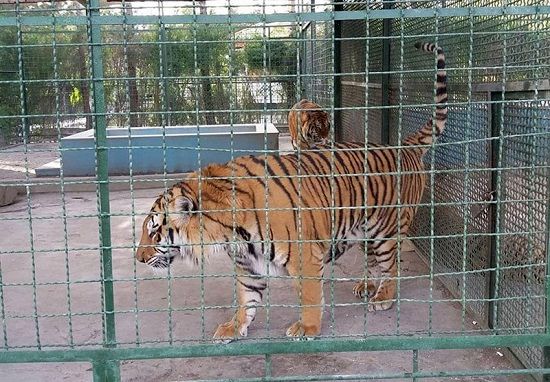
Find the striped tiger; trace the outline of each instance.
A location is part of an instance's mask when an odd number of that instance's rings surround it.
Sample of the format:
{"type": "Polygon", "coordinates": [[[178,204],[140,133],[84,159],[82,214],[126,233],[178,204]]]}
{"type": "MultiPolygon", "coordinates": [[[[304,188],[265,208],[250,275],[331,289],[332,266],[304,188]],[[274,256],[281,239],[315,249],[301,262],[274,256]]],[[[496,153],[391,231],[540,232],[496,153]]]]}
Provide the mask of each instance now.
{"type": "Polygon", "coordinates": [[[238,308],[232,320],[218,326],[213,338],[224,342],[246,335],[266,287],[266,277],[276,275],[291,275],[300,295],[301,317],[285,331],[288,337],[312,336],[320,335],[323,306],[322,274],[326,264],[342,255],[351,244],[363,243],[368,236],[368,267],[377,269],[380,276],[378,283],[370,279],[355,286],[354,293],[360,294],[367,290],[369,310],[385,310],[391,307],[396,294],[397,258],[397,237],[407,234],[425,187],[423,156],[434,139],[442,133],[447,119],[447,101],[445,59],[442,49],[430,43],[416,44],[419,49],[437,54],[437,78],[435,82],[435,120],[430,119],[416,132],[406,138],[400,152],[400,196],[397,191],[397,149],[383,146],[357,143],[335,143],[320,150],[296,154],[240,157],[224,165],[210,165],[192,174],[157,198],[143,223],[141,239],[136,254],[136,259],[156,269],[166,269],[177,256],[199,265],[201,259],[221,253],[229,254],[236,266],[238,308]],[[399,199],[402,206],[399,213],[395,206],[399,199]]]}
{"type": "Polygon", "coordinates": [[[293,106],[289,112],[288,117],[289,130],[291,137],[291,142],[294,149],[312,149],[321,144],[325,144],[330,130],[330,117],[328,113],[322,110],[321,106],[316,103],[306,99],[302,99],[293,106]]]}

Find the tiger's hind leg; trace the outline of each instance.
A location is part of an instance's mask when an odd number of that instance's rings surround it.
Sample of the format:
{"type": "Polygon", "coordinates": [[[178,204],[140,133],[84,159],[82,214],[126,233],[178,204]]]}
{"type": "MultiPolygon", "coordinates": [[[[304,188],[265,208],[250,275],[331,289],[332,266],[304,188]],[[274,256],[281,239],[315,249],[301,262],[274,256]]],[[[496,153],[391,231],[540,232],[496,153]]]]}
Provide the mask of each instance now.
{"type": "Polygon", "coordinates": [[[255,317],[256,311],[256,306],[261,302],[263,289],[267,288],[265,280],[243,276],[237,276],[237,298],[238,306],[237,311],[234,316],[230,321],[219,325],[213,337],[216,342],[228,343],[240,337],[246,337],[249,326],[255,317]]]}
{"type": "Polygon", "coordinates": [[[373,297],[369,299],[369,311],[385,310],[390,309],[396,296],[397,286],[397,282],[396,278],[397,274],[397,240],[394,238],[383,241],[382,244],[373,250],[376,261],[381,274],[381,281],[373,297]]]}

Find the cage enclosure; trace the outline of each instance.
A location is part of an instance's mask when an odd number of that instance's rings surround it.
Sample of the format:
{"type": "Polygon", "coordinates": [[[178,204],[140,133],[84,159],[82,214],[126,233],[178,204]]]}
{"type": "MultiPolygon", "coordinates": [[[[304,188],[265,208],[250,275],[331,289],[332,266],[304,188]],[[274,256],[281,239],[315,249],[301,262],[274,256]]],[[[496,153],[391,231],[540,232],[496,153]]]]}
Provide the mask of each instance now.
{"type": "MultiPolygon", "coordinates": [[[[105,2],[35,2],[0,0],[0,188],[21,191],[15,204],[0,207],[3,234],[0,238],[0,374],[10,380],[55,377],[117,381],[181,379],[268,381],[311,380],[480,380],[505,381],[548,380],[550,373],[549,255],[550,239],[550,5],[536,0],[259,1],[105,2]],[[398,216],[412,206],[417,210],[412,229],[397,238],[396,293],[391,310],[370,312],[368,297],[356,298],[352,293],[353,283],[369,281],[368,245],[376,241],[366,233],[360,239],[368,250],[356,247],[324,266],[321,334],[314,341],[291,341],[284,336],[287,326],[301,316],[301,304],[289,286],[310,281],[307,276],[293,276],[268,270],[250,276],[249,292],[259,293],[258,312],[245,337],[229,345],[211,343],[216,326],[240,307],[237,292],[244,285],[236,278],[242,259],[231,255],[237,247],[251,250],[257,269],[275,259],[273,232],[289,223],[283,219],[246,221],[264,234],[262,241],[251,239],[238,217],[245,213],[278,214],[269,201],[295,197],[293,216],[306,216],[320,199],[333,222],[348,209],[388,208],[398,216]],[[227,161],[246,154],[252,157],[229,167],[215,187],[228,193],[229,234],[218,243],[222,254],[198,261],[193,271],[174,261],[165,275],[155,274],[136,260],[140,238],[157,237],[148,224],[170,190],[187,176],[174,173],[196,171],[210,163],[227,161]],[[445,51],[448,82],[448,119],[443,134],[430,144],[423,160],[427,182],[420,204],[403,204],[407,137],[438,115],[438,58],[414,48],[418,41],[433,42],[445,51]],[[387,174],[399,191],[396,203],[345,205],[334,190],[353,181],[342,175],[343,142],[359,142],[358,158],[368,158],[384,144],[396,152],[396,170],[386,174],[365,169],[358,174],[366,189],[387,174]],[[314,162],[309,151],[292,152],[286,132],[290,107],[303,98],[316,102],[329,114],[331,126],[325,164],[314,162]],[[59,173],[38,178],[42,164],[59,161],[59,173]],[[314,172],[326,164],[333,170],[327,176],[314,172]],[[248,204],[247,192],[262,195],[248,204]],[[249,191],[239,186],[248,180],[253,184],[249,191]],[[283,165],[292,161],[296,174],[283,165]],[[70,145],[85,140],[87,147],[70,145]],[[319,183],[311,189],[308,177],[319,183]],[[268,287],[256,291],[257,282],[268,287]]],[[[322,220],[300,220],[282,243],[302,248],[292,255],[302,259],[311,242],[301,236],[321,224],[322,220]]],[[[209,212],[200,201],[189,208],[202,219],[196,230],[202,239],[195,245],[204,253],[211,240],[209,212]]],[[[333,239],[328,257],[337,257],[340,243],[333,239]]]]}

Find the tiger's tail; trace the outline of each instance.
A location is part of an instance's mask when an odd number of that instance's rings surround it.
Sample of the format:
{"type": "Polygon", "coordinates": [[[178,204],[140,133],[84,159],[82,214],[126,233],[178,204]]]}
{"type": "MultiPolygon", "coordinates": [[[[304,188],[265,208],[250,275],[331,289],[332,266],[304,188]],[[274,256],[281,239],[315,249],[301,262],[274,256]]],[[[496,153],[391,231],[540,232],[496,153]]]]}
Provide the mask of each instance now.
{"type": "MultiPolygon", "coordinates": [[[[418,49],[427,52],[435,52],[437,55],[437,77],[434,83],[435,91],[434,102],[436,106],[435,117],[435,125],[433,122],[433,118],[431,118],[417,131],[408,136],[403,142],[404,145],[428,145],[432,144],[435,138],[442,134],[446,124],[448,111],[447,104],[448,99],[447,86],[447,76],[445,68],[445,57],[443,49],[432,43],[423,43],[418,42],[414,45],[418,49]]],[[[421,147],[423,154],[427,151],[428,147],[421,147]]]]}

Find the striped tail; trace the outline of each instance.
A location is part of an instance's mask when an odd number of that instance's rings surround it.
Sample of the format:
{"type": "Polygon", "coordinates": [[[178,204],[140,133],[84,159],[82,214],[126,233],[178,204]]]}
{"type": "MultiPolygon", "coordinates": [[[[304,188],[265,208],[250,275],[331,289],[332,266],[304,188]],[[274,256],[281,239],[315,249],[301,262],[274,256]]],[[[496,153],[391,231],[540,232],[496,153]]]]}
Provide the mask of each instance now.
{"type": "MultiPolygon", "coordinates": [[[[434,102],[436,106],[435,117],[435,127],[431,118],[423,125],[421,129],[410,135],[403,142],[404,145],[429,145],[433,142],[435,138],[442,134],[447,120],[448,109],[446,104],[448,100],[447,87],[447,77],[445,69],[445,56],[442,48],[438,47],[432,43],[421,43],[417,42],[414,46],[418,49],[427,52],[436,52],[437,56],[437,78],[434,83],[435,87],[435,91],[434,102]]],[[[421,148],[423,153],[427,152],[427,147],[421,148]]]]}

